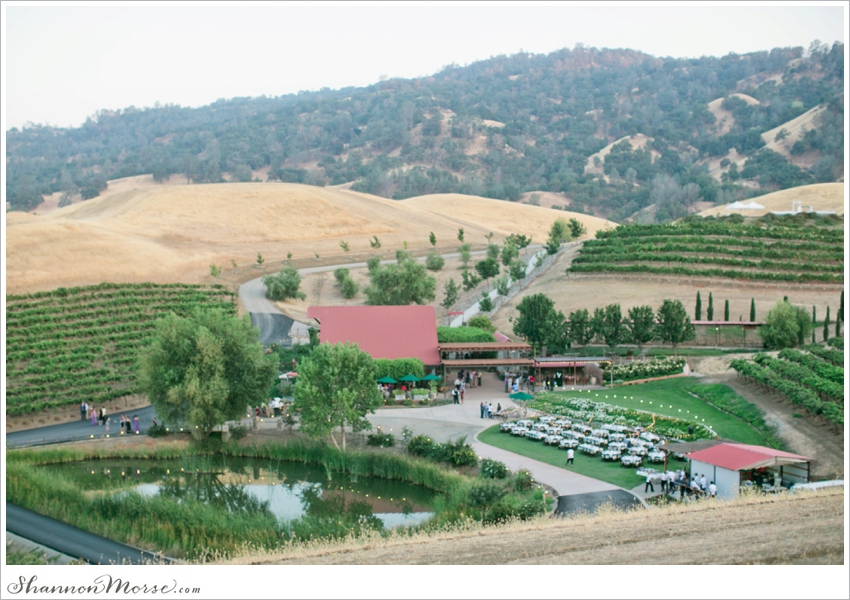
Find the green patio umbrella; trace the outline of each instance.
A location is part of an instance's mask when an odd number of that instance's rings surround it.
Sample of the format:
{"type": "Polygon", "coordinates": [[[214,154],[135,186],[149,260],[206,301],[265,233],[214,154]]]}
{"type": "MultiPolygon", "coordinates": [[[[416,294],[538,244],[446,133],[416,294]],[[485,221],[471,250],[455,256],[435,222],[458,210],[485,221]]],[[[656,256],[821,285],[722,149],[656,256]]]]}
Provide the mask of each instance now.
{"type": "Polygon", "coordinates": [[[442,379],[442,378],[436,375],[432,374],[428,374],[421,379],[421,381],[438,381],[442,379]]]}
{"type": "Polygon", "coordinates": [[[524,401],[533,399],[534,397],[533,395],[523,392],[517,392],[509,395],[509,398],[517,400],[521,400],[524,401]]]}
{"type": "Polygon", "coordinates": [[[399,383],[394,379],[390,377],[383,377],[377,380],[378,383],[390,384],[392,384],[399,383]]]}
{"type": "Polygon", "coordinates": [[[417,382],[421,379],[411,374],[407,374],[399,379],[399,381],[406,382],[417,382]]]}

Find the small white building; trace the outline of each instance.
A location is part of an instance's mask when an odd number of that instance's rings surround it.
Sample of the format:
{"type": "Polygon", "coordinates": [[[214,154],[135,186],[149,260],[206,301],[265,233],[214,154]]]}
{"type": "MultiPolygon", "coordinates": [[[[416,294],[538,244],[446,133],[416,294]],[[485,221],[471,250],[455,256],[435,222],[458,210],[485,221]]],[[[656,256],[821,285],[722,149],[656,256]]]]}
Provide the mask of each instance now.
{"type": "Polygon", "coordinates": [[[717,496],[726,499],[736,498],[742,485],[764,485],[774,487],[789,487],[795,483],[805,483],[809,481],[810,464],[811,458],[766,447],[726,442],[690,453],[685,457],[689,460],[691,477],[705,475],[707,482],[713,481],[717,487],[717,496]]]}

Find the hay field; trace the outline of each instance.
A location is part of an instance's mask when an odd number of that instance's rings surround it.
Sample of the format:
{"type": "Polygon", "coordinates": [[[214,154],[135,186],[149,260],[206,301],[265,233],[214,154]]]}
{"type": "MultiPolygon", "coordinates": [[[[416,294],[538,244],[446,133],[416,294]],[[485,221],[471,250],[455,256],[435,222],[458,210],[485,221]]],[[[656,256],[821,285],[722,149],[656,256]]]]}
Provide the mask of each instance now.
{"type": "MultiPolygon", "coordinates": [[[[350,243],[351,254],[372,252],[368,240],[377,235],[385,251],[393,251],[407,242],[411,252],[429,250],[428,234],[433,230],[440,246],[447,244],[455,250],[457,229],[462,226],[473,245],[485,243],[484,235],[493,230],[497,242],[510,233],[524,233],[542,241],[555,218],[571,215],[521,204],[456,195],[426,197],[400,202],[341,189],[329,189],[289,183],[246,183],[131,187],[126,190],[117,185],[113,192],[42,215],[11,213],[7,214],[7,293],[20,293],[104,282],[209,282],[209,264],[229,267],[232,260],[243,267],[254,263],[259,252],[269,264],[283,261],[291,251],[295,260],[313,258],[318,252],[324,264],[344,263],[347,256],[340,247],[341,240],[350,243]]],[[[591,233],[609,222],[576,214],[587,223],[591,233]]]]}
{"type": "Polygon", "coordinates": [[[766,210],[726,210],[725,206],[719,206],[698,213],[703,216],[721,216],[735,213],[755,217],[762,216],[772,211],[791,211],[792,201],[801,201],[804,207],[810,205],[816,210],[836,211],[838,215],[844,215],[845,195],[845,184],[841,182],[815,184],[786,189],[753,198],[752,200],[764,206],[766,210]]]}
{"type": "Polygon", "coordinates": [[[595,514],[553,520],[543,519],[499,527],[480,528],[472,526],[465,530],[417,535],[406,539],[401,536],[344,542],[243,557],[232,560],[230,564],[345,564],[364,565],[419,564],[435,565],[486,564],[562,565],[633,564],[844,564],[844,495],[841,487],[820,492],[769,497],[759,495],[747,496],[728,502],[718,500],[679,504],[627,512],[601,510],[595,514]]]}

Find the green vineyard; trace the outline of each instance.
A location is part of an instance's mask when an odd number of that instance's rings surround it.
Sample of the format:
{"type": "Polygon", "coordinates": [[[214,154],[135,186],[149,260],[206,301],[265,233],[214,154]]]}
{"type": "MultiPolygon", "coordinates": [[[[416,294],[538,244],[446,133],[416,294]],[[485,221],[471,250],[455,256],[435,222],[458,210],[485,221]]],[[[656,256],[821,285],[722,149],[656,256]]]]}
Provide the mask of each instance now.
{"type": "MultiPolygon", "coordinates": [[[[764,354],[757,354],[752,361],[739,359],[731,361],[731,367],[744,377],[762,386],[782,394],[794,404],[805,408],[812,413],[822,415],[826,420],[843,427],[844,378],[843,359],[843,350],[830,349],[815,345],[802,347],[805,352],[791,349],[782,350],[777,359],[764,354]]],[[[829,343],[843,347],[843,340],[834,337],[829,343]]]]}
{"type": "Polygon", "coordinates": [[[761,223],[745,225],[729,220],[691,218],[672,225],[620,225],[616,229],[597,231],[596,239],[586,241],[567,271],[577,273],[645,273],[661,275],[702,276],[758,281],[842,283],[844,266],[844,229],[834,227],[831,220],[816,221],[810,226],[783,226],[761,223]]]}
{"type": "Polygon", "coordinates": [[[6,413],[12,415],[77,404],[81,402],[102,403],[137,392],[135,364],[138,349],[147,343],[157,318],[171,312],[184,316],[197,307],[222,308],[235,314],[234,294],[222,286],[207,286],[184,284],[105,284],[6,297],[6,413]]]}

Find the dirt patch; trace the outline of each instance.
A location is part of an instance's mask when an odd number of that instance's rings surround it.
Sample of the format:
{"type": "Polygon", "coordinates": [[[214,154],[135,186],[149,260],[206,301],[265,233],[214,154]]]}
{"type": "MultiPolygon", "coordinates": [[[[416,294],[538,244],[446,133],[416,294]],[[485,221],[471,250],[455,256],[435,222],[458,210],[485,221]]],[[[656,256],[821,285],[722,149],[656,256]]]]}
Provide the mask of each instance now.
{"type": "Polygon", "coordinates": [[[706,502],[690,505],[674,505],[630,512],[603,511],[593,516],[583,516],[448,533],[417,536],[412,539],[377,539],[293,550],[287,554],[246,557],[232,561],[241,564],[550,564],[842,564],[844,557],[844,497],[841,491],[774,498],[746,497],[730,503],[706,502]]]}
{"type": "Polygon", "coordinates": [[[837,433],[834,427],[827,424],[818,417],[810,415],[802,407],[796,407],[782,398],[779,394],[767,392],[757,385],[746,382],[735,374],[710,375],[702,379],[701,383],[723,383],[764,411],[766,423],[775,427],[779,438],[785,443],[789,451],[814,458],[811,475],[819,479],[842,479],[844,471],[844,432],[837,433]]]}

